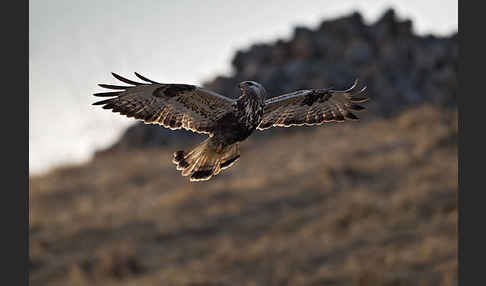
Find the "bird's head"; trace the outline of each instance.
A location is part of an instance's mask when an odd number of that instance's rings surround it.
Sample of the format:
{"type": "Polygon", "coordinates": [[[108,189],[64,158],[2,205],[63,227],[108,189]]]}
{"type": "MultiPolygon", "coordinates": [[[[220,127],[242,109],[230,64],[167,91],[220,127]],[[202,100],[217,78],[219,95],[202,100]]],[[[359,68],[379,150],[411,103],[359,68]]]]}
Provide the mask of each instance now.
{"type": "Polygon", "coordinates": [[[260,98],[265,99],[266,97],[266,92],[263,86],[257,82],[253,81],[244,81],[240,83],[239,82],[238,86],[240,89],[242,96],[256,96],[260,98]]]}

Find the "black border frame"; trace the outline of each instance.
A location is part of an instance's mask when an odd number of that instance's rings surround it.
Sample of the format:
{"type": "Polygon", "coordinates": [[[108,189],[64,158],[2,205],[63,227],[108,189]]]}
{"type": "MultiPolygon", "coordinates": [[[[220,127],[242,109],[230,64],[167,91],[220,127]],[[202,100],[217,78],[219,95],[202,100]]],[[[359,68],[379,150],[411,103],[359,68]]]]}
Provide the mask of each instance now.
{"type": "MultiPolygon", "coordinates": [[[[482,88],[484,72],[481,66],[482,61],[478,56],[483,54],[486,49],[483,39],[483,27],[481,21],[484,16],[480,14],[484,11],[478,6],[475,10],[472,6],[466,7],[464,0],[459,4],[459,26],[462,33],[458,32],[460,61],[459,66],[459,92],[457,96],[458,112],[458,127],[459,131],[458,142],[458,254],[458,285],[484,285],[484,252],[481,247],[485,240],[486,236],[482,231],[484,224],[482,220],[483,216],[484,202],[480,197],[484,192],[484,183],[482,179],[484,171],[482,162],[484,158],[478,151],[482,151],[486,145],[483,132],[484,128],[481,116],[485,106],[484,101],[486,97],[483,93],[482,88]],[[474,98],[474,103],[466,105],[466,97],[474,98]],[[465,37],[464,30],[469,36],[469,43],[465,37]],[[468,226],[469,234],[465,233],[468,226]],[[469,260],[466,264],[465,257],[469,260]],[[468,125],[464,124],[467,120],[468,125]]],[[[470,0],[466,3],[473,4],[470,0]]]]}
{"type": "Polygon", "coordinates": [[[3,179],[7,179],[2,190],[2,194],[8,196],[3,201],[2,215],[4,226],[2,230],[3,246],[2,257],[5,263],[2,269],[2,284],[9,285],[28,285],[29,278],[28,274],[29,248],[29,182],[28,157],[29,99],[28,95],[29,79],[29,1],[13,1],[4,6],[0,25],[3,29],[2,48],[6,50],[2,53],[7,65],[2,67],[5,88],[9,89],[2,92],[4,96],[3,111],[3,126],[8,127],[3,132],[1,143],[5,145],[2,150],[8,161],[3,161],[3,179]],[[12,187],[20,183],[20,188],[12,187]]]}

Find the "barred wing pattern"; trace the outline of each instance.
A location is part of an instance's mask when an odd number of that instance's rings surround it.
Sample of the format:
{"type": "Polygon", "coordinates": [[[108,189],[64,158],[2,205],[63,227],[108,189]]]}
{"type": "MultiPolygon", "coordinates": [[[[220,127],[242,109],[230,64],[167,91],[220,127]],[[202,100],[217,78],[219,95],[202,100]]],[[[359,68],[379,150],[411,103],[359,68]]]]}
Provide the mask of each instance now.
{"type": "Polygon", "coordinates": [[[357,89],[358,79],[348,90],[340,91],[328,89],[301,90],[286,94],[266,100],[265,105],[263,118],[257,129],[262,130],[277,126],[284,127],[304,125],[320,125],[326,122],[337,121],[343,121],[347,119],[359,119],[352,111],[360,111],[366,108],[356,103],[367,101],[369,99],[360,95],[367,88],[357,89]]]}
{"type": "Polygon", "coordinates": [[[148,79],[135,72],[135,75],[146,83],[136,82],[122,77],[112,72],[113,77],[131,86],[122,86],[103,84],[99,84],[100,87],[117,90],[113,92],[96,93],[95,96],[106,97],[114,97],[109,99],[104,100],[93,103],[93,105],[101,105],[105,109],[110,109],[114,112],[118,112],[123,115],[137,119],[149,124],[159,124],[173,130],[182,128],[193,132],[211,134],[218,119],[230,110],[234,100],[223,96],[212,91],[192,85],[182,84],[165,84],[156,82],[148,79]]]}

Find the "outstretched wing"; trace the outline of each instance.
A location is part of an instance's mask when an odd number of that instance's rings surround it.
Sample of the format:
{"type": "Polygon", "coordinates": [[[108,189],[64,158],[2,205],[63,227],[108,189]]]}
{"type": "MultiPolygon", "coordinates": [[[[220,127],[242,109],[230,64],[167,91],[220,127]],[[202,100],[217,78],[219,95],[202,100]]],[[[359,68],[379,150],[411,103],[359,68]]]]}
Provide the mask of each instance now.
{"type": "Polygon", "coordinates": [[[95,96],[108,97],[112,98],[93,103],[93,105],[101,105],[105,109],[110,109],[115,112],[152,124],[158,124],[171,129],[179,129],[183,128],[194,132],[211,134],[213,130],[216,120],[229,111],[234,101],[217,93],[197,86],[184,84],[165,84],[156,82],[148,79],[135,72],[135,75],[146,83],[140,83],[124,78],[112,72],[113,77],[131,86],[120,86],[103,84],[99,84],[100,87],[117,90],[113,92],[96,93],[95,96]]]}
{"type": "Polygon", "coordinates": [[[336,121],[343,121],[347,119],[359,119],[352,111],[359,111],[365,108],[356,103],[367,101],[369,99],[360,95],[367,88],[357,89],[357,79],[352,87],[344,91],[340,91],[329,89],[301,90],[286,94],[266,100],[265,105],[263,118],[257,129],[262,130],[277,126],[286,127],[298,125],[319,125],[325,122],[336,121]]]}

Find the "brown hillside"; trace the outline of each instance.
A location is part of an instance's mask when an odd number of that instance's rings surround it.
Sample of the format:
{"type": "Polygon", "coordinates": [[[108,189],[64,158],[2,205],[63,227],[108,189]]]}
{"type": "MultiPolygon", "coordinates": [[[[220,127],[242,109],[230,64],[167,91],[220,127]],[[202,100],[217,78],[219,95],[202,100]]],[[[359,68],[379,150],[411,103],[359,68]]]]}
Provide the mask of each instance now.
{"type": "Polygon", "coordinates": [[[98,156],[89,164],[58,169],[45,176],[30,178],[30,279],[32,285],[444,285],[457,285],[457,112],[430,106],[422,106],[404,112],[392,118],[334,124],[312,128],[303,128],[291,133],[267,131],[266,135],[242,143],[241,161],[208,182],[191,183],[177,171],[170,161],[176,146],[166,149],[109,153],[98,156]]]}

